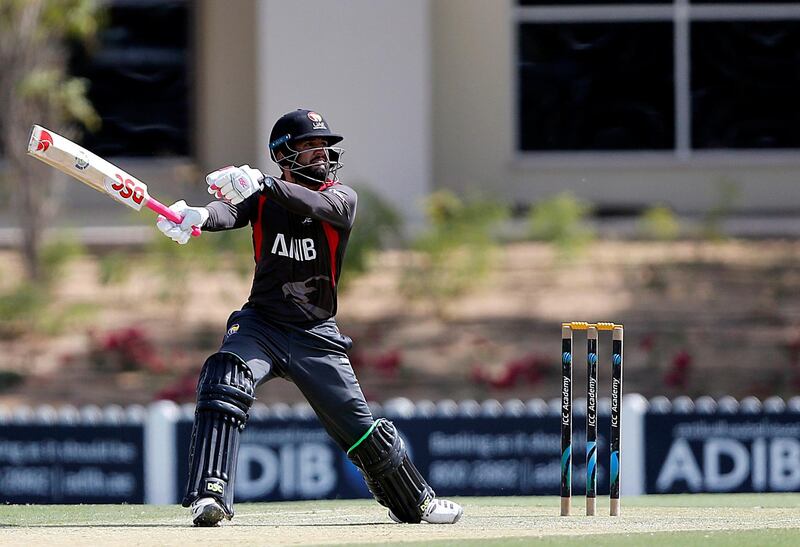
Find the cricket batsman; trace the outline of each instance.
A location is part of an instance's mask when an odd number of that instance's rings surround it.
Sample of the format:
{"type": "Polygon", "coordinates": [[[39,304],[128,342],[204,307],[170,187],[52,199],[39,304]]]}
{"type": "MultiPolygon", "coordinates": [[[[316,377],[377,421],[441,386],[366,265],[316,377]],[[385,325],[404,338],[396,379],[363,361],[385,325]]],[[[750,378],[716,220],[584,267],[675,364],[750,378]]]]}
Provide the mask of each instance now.
{"type": "Polygon", "coordinates": [[[281,177],[266,176],[249,166],[225,167],[206,176],[208,191],[218,199],[203,207],[190,207],[182,200],[169,207],[183,217],[180,225],[160,216],[156,227],[181,245],[190,241],[193,225],[210,232],[252,226],[255,270],[251,293],[245,305],[229,317],[221,347],[204,362],[198,381],[196,407],[190,451],[190,472],[183,505],[190,508],[195,526],[213,526],[233,516],[234,485],[239,443],[258,385],[277,377],[294,382],[309,402],[329,435],[359,469],[376,500],[388,509],[389,518],[398,523],[455,523],[462,516],[462,507],[451,501],[439,499],[411,461],[402,440],[391,421],[373,418],[348,358],[352,340],[339,332],[335,319],[337,308],[337,286],[348,240],[355,219],[357,196],[354,190],[338,181],[343,150],[336,145],[344,138],[332,132],[325,118],[313,111],[299,109],[282,116],[273,127],[269,140],[270,158],[280,167],[281,177]]]}

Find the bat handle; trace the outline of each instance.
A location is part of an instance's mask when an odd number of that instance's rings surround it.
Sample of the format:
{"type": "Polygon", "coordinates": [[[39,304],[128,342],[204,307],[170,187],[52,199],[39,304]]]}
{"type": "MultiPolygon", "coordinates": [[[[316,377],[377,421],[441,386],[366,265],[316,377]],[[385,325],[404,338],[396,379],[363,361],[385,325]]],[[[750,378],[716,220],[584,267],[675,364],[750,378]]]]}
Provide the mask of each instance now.
{"type": "MultiPolygon", "coordinates": [[[[147,200],[146,206],[150,209],[166,218],[174,223],[179,224],[183,221],[182,217],[152,197],[147,200]]],[[[201,231],[199,227],[193,225],[192,230],[192,236],[197,237],[201,235],[201,231]]]]}

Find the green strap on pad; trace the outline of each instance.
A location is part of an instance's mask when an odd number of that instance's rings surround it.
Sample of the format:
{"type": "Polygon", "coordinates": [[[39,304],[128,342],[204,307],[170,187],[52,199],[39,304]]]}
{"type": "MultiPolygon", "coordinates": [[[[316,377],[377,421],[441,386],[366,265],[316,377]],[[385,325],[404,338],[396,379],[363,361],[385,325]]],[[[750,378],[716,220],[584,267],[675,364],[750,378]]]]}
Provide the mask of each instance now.
{"type": "Polygon", "coordinates": [[[364,475],[366,483],[378,502],[390,509],[394,515],[404,522],[419,523],[427,505],[434,499],[435,493],[421,475],[409,458],[403,442],[392,422],[385,419],[379,419],[370,428],[348,451],[348,456],[364,475]]]}

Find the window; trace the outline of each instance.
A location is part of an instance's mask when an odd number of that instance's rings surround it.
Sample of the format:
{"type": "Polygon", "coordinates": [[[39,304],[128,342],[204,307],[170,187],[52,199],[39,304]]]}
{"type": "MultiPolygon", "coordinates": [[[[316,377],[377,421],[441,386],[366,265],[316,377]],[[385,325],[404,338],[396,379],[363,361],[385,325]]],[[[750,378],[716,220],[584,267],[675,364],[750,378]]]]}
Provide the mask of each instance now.
{"type": "Polygon", "coordinates": [[[695,149],[733,148],[742,149],[800,148],[800,112],[797,103],[800,92],[800,61],[800,22],[752,22],[704,21],[691,24],[691,50],[692,142],[695,149]]]}
{"type": "Polygon", "coordinates": [[[109,4],[107,23],[100,33],[98,44],[89,50],[77,45],[72,50],[71,73],[90,80],[89,98],[102,119],[102,127],[97,133],[85,133],[83,145],[103,156],[147,156],[188,155],[190,150],[190,56],[189,52],[190,12],[189,2],[175,0],[163,1],[134,1],[112,0],[109,4]]]}
{"type": "Polygon", "coordinates": [[[521,150],[571,150],[670,149],[674,142],[673,74],[670,25],[660,23],[639,23],[522,24],[520,29],[519,76],[520,80],[519,131],[521,150]]]}
{"type": "Polygon", "coordinates": [[[541,0],[518,0],[514,14],[516,29],[517,150],[522,153],[568,152],[662,152],[682,157],[713,150],[759,150],[800,149],[800,113],[795,104],[800,94],[800,2],[782,1],[648,0],[628,1],[571,0],[556,2],[541,0]]]}

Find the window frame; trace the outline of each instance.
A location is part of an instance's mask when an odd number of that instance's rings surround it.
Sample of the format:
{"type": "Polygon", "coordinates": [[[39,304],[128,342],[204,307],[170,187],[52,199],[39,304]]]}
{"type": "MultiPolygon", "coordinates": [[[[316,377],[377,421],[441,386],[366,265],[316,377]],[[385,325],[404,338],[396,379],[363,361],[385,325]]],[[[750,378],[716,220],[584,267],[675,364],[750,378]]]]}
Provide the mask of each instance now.
{"type": "Polygon", "coordinates": [[[610,0],[608,5],[522,6],[516,4],[511,8],[512,121],[520,118],[519,32],[522,23],[660,22],[671,21],[673,26],[675,126],[675,144],[671,151],[640,151],[626,150],[604,151],[526,151],[519,149],[520,137],[518,124],[512,123],[512,162],[523,167],[554,168],[568,165],[578,167],[672,167],[677,163],[702,167],[752,165],[797,165],[800,148],[788,149],[730,149],[698,150],[692,149],[691,134],[691,56],[690,31],[691,23],[705,21],[779,21],[800,20],[800,2],[789,4],[693,4],[688,0],[678,0],[665,4],[615,4],[610,0]]]}

